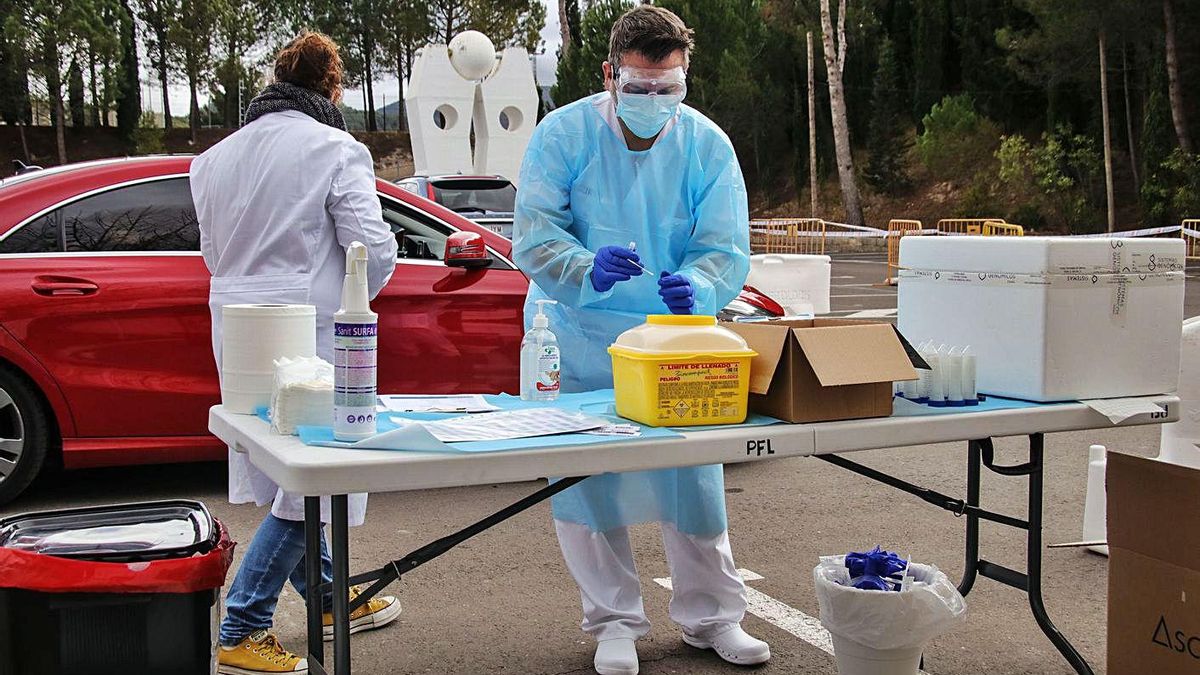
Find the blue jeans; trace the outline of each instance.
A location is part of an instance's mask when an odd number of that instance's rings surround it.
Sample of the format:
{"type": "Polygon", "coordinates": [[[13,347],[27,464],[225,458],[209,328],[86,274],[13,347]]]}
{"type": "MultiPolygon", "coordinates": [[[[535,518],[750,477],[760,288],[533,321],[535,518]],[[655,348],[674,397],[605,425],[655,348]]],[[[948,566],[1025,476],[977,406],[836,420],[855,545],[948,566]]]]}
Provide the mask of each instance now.
{"type": "MultiPolygon", "coordinates": [[[[248,547],[226,599],[226,615],[220,627],[219,641],[223,646],[232,647],[254,631],[271,628],[274,611],[285,581],[289,580],[301,597],[306,597],[305,542],[305,526],[303,522],[284,520],[268,513],[248,547]]],[[[330,555],[322,532],[321,549],[322,580],[327,583],[332,579],[330,555]]],[[[330,611],[332,596],[324,596],[323,601],[324,611],[330,611]]]]}

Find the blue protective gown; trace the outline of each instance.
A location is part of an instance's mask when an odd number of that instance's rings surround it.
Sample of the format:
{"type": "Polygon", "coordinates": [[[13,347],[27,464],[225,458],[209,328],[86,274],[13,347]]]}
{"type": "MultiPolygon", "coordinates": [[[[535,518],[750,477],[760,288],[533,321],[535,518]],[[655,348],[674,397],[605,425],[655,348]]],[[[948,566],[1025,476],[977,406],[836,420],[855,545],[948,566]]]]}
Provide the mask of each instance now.
{"type": "MultiPolygon", "coordinates": [[[[601,113],[612,100],[606,91],[553,111],[535,129],[522,164],[515,211],[513,247],[515,261],[532,281],[525,308],[525,323],[530,326],[537,299],[550,298],[560,303],[544,307],[562,352],[562,391],[579,392],[612,387],[611,357],[606,351],[620,333],[644,322],[646,315],[669,313],[658,293],[657,275],[664,271],[685,275],[695,290],[695,314],[715,314],[737,296],[749,270],[748,205],[743,177],[730,140],[713,122],[685,104],[649,151],[631,151],[601,113]],[[654,272],[616,284],[609,292],[596,292],[589,280],[595,252],[605,245],[626,246],[633,241],[644,266],[654,272]]],[[[726,529],[722,467],[712,466],[596,476],[553,497],[553,512],[557,519],[586,524],[597,532],[641,522],[666,521],[688,534],[713,535],[726,529]]]]}

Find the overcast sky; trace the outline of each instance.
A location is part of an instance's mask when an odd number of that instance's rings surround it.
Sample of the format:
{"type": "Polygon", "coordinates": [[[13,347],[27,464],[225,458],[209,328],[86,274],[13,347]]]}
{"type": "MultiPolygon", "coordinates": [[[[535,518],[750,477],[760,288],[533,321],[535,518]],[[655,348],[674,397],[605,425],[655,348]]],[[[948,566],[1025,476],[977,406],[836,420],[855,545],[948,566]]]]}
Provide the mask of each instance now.
{"type": "MultiPolygon", "coordinates": [[[[547,24],[541,32],[543,43],[540,49],[551,57],[539,64],[539,77],[546,77],[548,71],[552,75],[553,57],[561,41],[560,38],[557,0],[541,0],[546,6],[547,24]]],[[[144,109],[161,112],[162,108],[160,85],[154,75],[145,70],[147,65],[143,61],[142,104],[144,109]]],[[[390,103],[394,102],[398,96],[398,85],[395,75],[388,74],[374,82],[375,107],[382,107],[385,102],[390,103]]],[[[186,116],[189,104],[189,92],[186,85],[174,84],[169,88],[171,109],[174,116],[186,116]]],[[[351,107],[360,109],[364,108],[362,88],[347,89],[344,98],[345,103],[351,107]]],[[[206,104],[207,92],[202,90],[199,94],[201,107],[206,104]]]]}

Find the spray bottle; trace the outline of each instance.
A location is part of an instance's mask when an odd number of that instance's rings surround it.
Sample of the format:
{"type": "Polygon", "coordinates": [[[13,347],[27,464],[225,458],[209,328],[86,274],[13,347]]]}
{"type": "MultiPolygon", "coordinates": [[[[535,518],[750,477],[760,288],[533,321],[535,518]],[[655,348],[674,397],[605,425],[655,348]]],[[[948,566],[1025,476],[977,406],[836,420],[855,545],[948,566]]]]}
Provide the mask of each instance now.
{"type": "Polygon", "coordinates": [[[356,240],[346,250],[346,268],[340,309],[334,314],[334,438],[340,441],[357,441],[376,435],[378,315],[369,307],[367,274],[368,254],[366,246],[356,240]]]}
{"type": "Polygon", "coordinates": [[[536,301],[538,305],[538,311],[533,320],[533,327],[527,332],[522,341],[520,350],[521,398],[527,401],[552,401],[558,398],[560,387],[560,354],[556,336],[548,329],[549,323],[544,311],[544,304],[558,304],[553,300],[541,299],[536,301]]]}

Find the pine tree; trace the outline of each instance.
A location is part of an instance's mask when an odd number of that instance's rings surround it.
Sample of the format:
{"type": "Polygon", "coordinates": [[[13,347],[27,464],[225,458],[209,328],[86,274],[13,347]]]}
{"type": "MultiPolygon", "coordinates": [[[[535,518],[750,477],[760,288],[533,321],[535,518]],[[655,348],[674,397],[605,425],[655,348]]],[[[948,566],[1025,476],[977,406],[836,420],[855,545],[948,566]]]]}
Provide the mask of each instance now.
{"type": "Polygon", "coordinates": [[[128,0],[121,0],[121,4],[117,12],[118,17],[120,47],[119,80],[116,97],[117,111],[117,127],[122,138],[128,142],[132,141],[141,116],[140,84],[137,47],[136,27],[134,14],[128,0]]]}
{"type": "Polygon", "coordinates": [[[1151,71],[1148,83],[1150,90],[1143,118],[1142,142],[1143,180],[1139,196],[1143,213],[1150,225],[1165,225],[1169,217],[1170,195],[1167,172],[1163,165],[1176,146],[1176,137],[1173,131],[1173,123],[1168,101],[1165,65],[1162,60],[1157,60],[1151,71]]]}
{"type": "Polygon", "coordinates": [[[896,100],[904,89],[899,66],[892,41],[885,39],[881,46],[872,95],[872,116],[870,122],[867,146],[869,159],[864,178],[874,187],[886,193],[895,193],[908,187],[910,182],[905,170],[906,159],[911,142],[908,136],[908,125],[901,107],[896,104],[896,100]]]}
{"type": "Polygon", "coordinates": [[[603,89],[602,63],[608,59],[608,42],[612,26],[619,17],[632,6],[628,0],[601,0],[589,6],[581,20],[579,41],[576,48],[570,50],[558,65],[555,85],[550,93],[555,104],[560,107],[603,89]]]}
{"type": "Polygon", "coordinates": [[[68,105],[72,127],[80,128],[85,125],[85,109],[84,94],[85,88],[82,71],[76,59],[72,59],[68,71],[68,105]]]}

